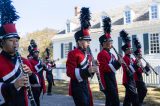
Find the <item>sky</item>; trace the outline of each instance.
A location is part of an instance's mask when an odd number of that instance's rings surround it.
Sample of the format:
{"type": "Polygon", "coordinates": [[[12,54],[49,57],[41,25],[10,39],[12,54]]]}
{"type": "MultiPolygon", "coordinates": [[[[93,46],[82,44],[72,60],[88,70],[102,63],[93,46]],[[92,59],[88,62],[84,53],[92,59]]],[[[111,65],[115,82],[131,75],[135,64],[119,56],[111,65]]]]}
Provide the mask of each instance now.
{"type": "Polygon", "coordinates": [[[17,21],[15,22],[16,24],[17,30],[21,35],[25,35],[27,33],[34,32],[32,31],[40,30],[47,27],[48,28],[50,28],[60,30],[64,29],[65,27],[66,20],[72,18],[74,15],[74,8],[75,6],[82,7],[89,7],[91,12],[98,12],[112,9],[123,6],[142,1],[146,1],[144,0],[13,0],[13,4],[21,18],[17,21]]]}

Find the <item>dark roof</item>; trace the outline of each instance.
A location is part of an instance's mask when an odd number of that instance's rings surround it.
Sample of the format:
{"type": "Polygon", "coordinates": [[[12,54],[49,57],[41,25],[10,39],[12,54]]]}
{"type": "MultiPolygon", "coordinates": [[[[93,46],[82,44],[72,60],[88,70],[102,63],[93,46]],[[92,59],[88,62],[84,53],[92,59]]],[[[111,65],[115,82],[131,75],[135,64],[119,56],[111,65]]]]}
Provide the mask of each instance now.
{"type": "Polygon", "coordinates": [[[91,27],[93,29],[100,28],[100,22],[96,24],[91,27]]]}
{"type": "Polygon", "coordinates": [[[124,23],[124,18],[121,18],[119,19],[112,23],[114,24],[111,25],[123,25],[124,23]]]}
{"type": "Polygon", "coordinates": [[[63,30],[57,33],[58,34],[65,34],[66,32],[66,30],[63,30]]]}
{"type": "Polygon", "coordinates": [[[149,20],[149,11],[145,13],[135,19],[134,21],[138,21],[149,20]]]}
{"type": "MultiPolygon", "coordinates": [[[[112,20],[113,24],[112,22],[112,25],[124,25],[124,21],[123,14],[125,8],[124,7],[124,6],[119,8],[114,9],[114,11],[103,11],[100,13],[91,14],[93,15],[92,18],[94,21],[92,22],[94,22],[91,27],[91,29],[101,28],[99,27],[101,27],[99,18],[102,18],[99,16],[110,16],[112,20]]],[[[128,6],[135,12],[135,16],[136,16],[134,20],[132,21],[135,22],[149,20],[149,10],[148,12],[149,4],[153,1],[151,0],[145,0],[148,2],[144,2],[136,3],[128,6]]],[[[82,28],[79,25],[79,23],[76,23],[77,24],[77,28],[74,29],[73,32],[79,31],[82,28]]],[[[62,31],[57,34],[64,34],[65,32],[65,30],[62,31]]],[[[79,17],[78,19],[77,17],[73,19],[75,20],[73,21],[77,20],[75,21],[78,22],[79,17]]]]}

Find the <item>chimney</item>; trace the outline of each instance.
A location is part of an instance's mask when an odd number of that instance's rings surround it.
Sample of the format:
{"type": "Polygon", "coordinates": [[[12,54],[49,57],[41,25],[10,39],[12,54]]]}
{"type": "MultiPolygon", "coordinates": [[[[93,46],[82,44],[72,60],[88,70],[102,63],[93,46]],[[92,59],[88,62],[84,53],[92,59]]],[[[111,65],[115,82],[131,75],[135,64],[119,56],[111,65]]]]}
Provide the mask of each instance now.
{"type": "Polygon", "coordinates": [[[77,5],[75,8],[75,16],[78,16],[80,13],[80,9],[77,5]]]}

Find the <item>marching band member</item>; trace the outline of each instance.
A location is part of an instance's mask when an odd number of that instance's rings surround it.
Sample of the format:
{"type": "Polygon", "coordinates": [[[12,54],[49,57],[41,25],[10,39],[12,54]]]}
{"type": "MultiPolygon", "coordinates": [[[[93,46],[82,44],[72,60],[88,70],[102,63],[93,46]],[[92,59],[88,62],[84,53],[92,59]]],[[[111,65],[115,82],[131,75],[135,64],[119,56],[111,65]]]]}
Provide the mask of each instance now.
{"type": "Polygon", "coordinates": [[[32,85],[33,94],[35,99],[35,100],[37,104],[37,106],[40,106],[40,96],[43,89],[43,94],[46,93],[46,89],[45,82],[43,74],[44,70],[46,70],[44,66],[44,63],[40,60],[39,55],[39,49],[38,51],[37,46],[33,46],[36,48],[32,48],[32,49],[30,54],[32,58],[29,59],[29,61],[31,64],[35,73],[37,74],[40,82],[38,83],[40,84],[32,85]]]}
{"type": "Polygon", "coordinates": [[[146,64],[145,68],[142,64],[141,60],[142,58],[141,45],[137,38],[134,39],[134,44],[136,48],[135,52],[134,50],[134,55],[136,58],[135,62],[136,66],[136,70],[134,71],[136,71],[134,75],[134,78],[136,82],[136,84],[139,100],[140,106],[142,106],[143,102],[144,99],[147,93],[147,88],[144,81],[143,82],[143,78],[142,73],[145,73],[147,76],[149,71],[150,71],[149,64],[146,64]]]}
{"type": "Polygon", "coordinates": [[[74,36],[77,44],[77,47],[73,50],[68,53],[67,62],[66,64],[67,72],[66,71],[68,78],[69,76],[71,80],[70,81],[69,91],[69,95],[73,95],[72,96],[76,106],[93,106],[92,94],[90,88],[89,84],[88,77],[91,77],[92,73],[93,73],[96,71],[96,67],[91,67],[90,62],[91,64],[91,56],[87,53],[87,49],[90,44],[91,39],[89,33],[90,21],[89,23],[90,17],[90,15],[89,8],[87,8],[83,7],[81,10],[81,14],[80,18],[81,24],[81,30],[76,32],[74,36]]]}
{"type": "Polygon", "coordinates": [[[125,96],[123,104],[123,106],[131,106],[132,103],[132,106],[139,106],[139,102],[138,95],[136,87],[136,84],[134,79],[135,67],[134,60],[131,56],[132,52],[130,42],[130,40],[127,33],[123,30],[120,33],[120,35],[122,39],[125,44],[122,46],[122,50],[123,50],[125,54],[123,58],[123,59],[127,66],[122,65],[123,71],[123,84],[125,87],[125,96]]]}
{"type": "Polygon", "coordinates": [[[31,54],[33,49],[38,47],[37,46],[37,45],[34,39],[33,38],[30,42],[30,46],[29,44],[28,49],[29,55],[27,57],[28,59],[32,58],[32,54],[31,54]]]}
{"type": "Polygon", "coordinates": [[[19,60],[17,54],[16,56],[17,51],[14,49],[18,49],[19,45],[19,40],[20,38],[16,30],[15,25],[13,22],[17,20],[19,17],[16,13],[14,6],[10,3],[13,1],[7,0],[1,0],[0,2],[0,6],[1,20],[2,24],[0,28],[0,47],[2,48],[2,52],[0,54],[0,63],[1,61],[0,68],[0,105],[3,106],[28,106],[28,103],[27,90],[26,86],[28,86],[28,81],[30,80],[29,84],[30,83],[33,84],[38,83],[37,76],[31,71],[32,67],[28,60],[22,57],[23,64],[21,64],[19,60]],[[27,76],[25,76],[23,71],[25,71],[25,73],[29,75],[29,79],[27,76]],[[22,68],[19,67],[23,66],[22,67],[22,68]]]}
{"type": "Polygon", "coordinates": [[[115,73],[120,67],[121,66],[120,62],[116,60],[115,56],[110,52],[110,50],[112,47],[112,43],[113,39],[112,41],[110,34],[111,30],[111,21],[109,17],[107,17],[103,19],[103,23],[104,31],[105,34],[100,37],[99,40],[99,41],[103,48],[98,55],[98,57],[97,58],[100,65],[99,66],[101,80],[104,88],[103,94],[104,92],[106,99],[105,106],[118,106],[120,105],[118,93],[117,84],[116,80],[115,73]]]}
{"type": "Polygon", "coordinates": [[[56,66],[55,61],[51,61],[50,58],[50,51],[47,47],[46,50],[46,54],[47,54],[45,58],[46,72],[46,76],[48,84],[47,93],[47,95],[52,95],[52,83],[54,87],[55,85],[53,77],[53,73],[52,72],[53,68],[57,67],[56,66]]]}

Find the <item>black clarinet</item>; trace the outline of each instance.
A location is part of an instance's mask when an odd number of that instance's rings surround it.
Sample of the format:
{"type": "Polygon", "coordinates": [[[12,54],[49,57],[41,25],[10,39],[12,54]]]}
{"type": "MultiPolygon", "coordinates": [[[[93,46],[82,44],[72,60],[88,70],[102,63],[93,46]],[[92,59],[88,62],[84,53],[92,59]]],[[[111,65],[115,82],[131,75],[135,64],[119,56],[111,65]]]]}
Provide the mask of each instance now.
{"type": "Polygon", "coordinates": [[[127,71],[130,77],[131,76],[133,75],[133,71],[132,73],[126,63],[122,57],[113,46],[112,47],[116,54],[118,58],[120,58],[122,62],[121,65],[123,64],[127,71]]]}
{"type": "Polygon", "coordinates": [[[96,66],[97,68],[97,70],[96,75],[98,80],[99,86],[100,91],[104,91],[104,87],[101,81],[100,77],[99,68],[96,63],[92,54],[90,47],[88,47],[87,50],[91,56],[92,58],[92,66],[96,66]]]}
{"type": "Polygon", "coordinates": [[[159,75],[149,63],[142,57],[142,58],[149,66],[153,72],[157,75],[159,75]]]}
{"type": "Polygon", "coordinates": [[[30,101],[31,106],[37,106],[37,105],[34,98],[31,87],[29,79],[29,75],[24,71],[22,66],[23,64],[23,62],[21,56],[18,51],[16,47],[15,49],[17,58],[20,64],[20,66],[19,67],[25,77],[26,75],[28,79],[28,85],[26,86],[28,94],[28,97],[30,101]]]}
{"type": "Polygon", "coordinates": [[[140,60],[141,59],[138,59],[136,55],[133,53],[132,53],[135,58],[136,58],[137,62],[137,64],[142,70],[146,75],[147,77],[149,75],[145,69],[143,65],[140,60]]]}

